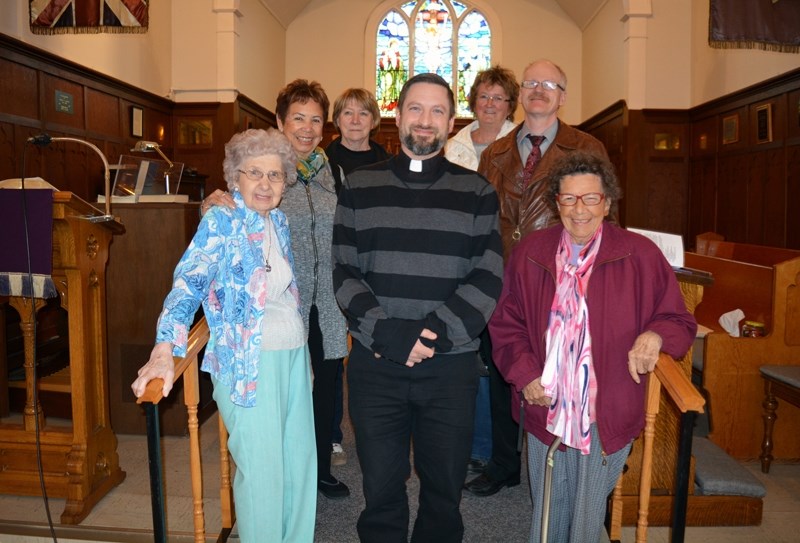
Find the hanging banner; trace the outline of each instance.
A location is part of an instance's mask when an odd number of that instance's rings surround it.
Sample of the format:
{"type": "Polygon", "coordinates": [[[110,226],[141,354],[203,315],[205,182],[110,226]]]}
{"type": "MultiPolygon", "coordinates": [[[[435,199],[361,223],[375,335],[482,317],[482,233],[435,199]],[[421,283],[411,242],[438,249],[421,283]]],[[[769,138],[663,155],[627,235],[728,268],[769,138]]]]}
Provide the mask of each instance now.
{"type": "Polygon", "coordinates": [[[30,29],[35,34],[96,33],[142,33],[147,32],[149,20],[148,15],[148,0],[29,0],[30,8],[30,29]]]}
{"type": "Polygon", "coordinates": [[[714,48],[755,49],[792,53],[800,53],[800,0],[710,0],[709,35],[709,45],[714,48]]]}

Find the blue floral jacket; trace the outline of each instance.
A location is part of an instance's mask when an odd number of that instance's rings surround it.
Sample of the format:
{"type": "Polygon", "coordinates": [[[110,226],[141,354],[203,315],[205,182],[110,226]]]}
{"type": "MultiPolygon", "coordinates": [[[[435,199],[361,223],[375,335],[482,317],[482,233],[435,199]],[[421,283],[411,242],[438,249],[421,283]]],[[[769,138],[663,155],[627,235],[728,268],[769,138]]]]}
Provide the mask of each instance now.
{"type": "MultiPolygon", "coordinates": [[[[247,407],[255,406],[256,388],[268,275],[264,269],[263,246],[266,224],[264,218],[246,207],[239,193],[234,193],[236,209],[216,205],[204,216],[192,241],[175,269],[172,289],[167,296],[158,322],[156,342],[172,342],[174,356],[185,356],[189,330],[201,302],[210,330],[210,337],[201,368],[215,377],[219,382],[230,386],[232,402],[247,407]]],[[[282,252],[293,270],[294,261],[291,249],[288,223],[282,210],[274,209],[269,214],[276,231],[282,252]]],[[[293,278],[290,288],[300,312],[299,292],[293,278]]]]}

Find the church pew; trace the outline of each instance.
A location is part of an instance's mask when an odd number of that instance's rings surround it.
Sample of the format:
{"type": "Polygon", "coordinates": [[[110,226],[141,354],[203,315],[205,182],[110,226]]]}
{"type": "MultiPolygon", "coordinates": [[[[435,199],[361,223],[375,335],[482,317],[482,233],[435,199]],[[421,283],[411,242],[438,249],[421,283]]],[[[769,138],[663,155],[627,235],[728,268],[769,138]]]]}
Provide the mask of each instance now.
{"type": "MultiPolygon", "coordinates": [[[[684,266],[710,272],[713,276],[714,284],[705,288],[702,301],[695,310],[698,322],[713,330],[705,338],[702,378],[703,386],[708,395],[711,424],[710,439],[733,457],[742,460],[752,460],[759,456],[763,430],[762,410],[763,388],[758,367],[766,365],[800,364],[800,290],[797,286],[800,279],[800,251],[726,242],[714,240],[708,246],[716,244],[715,256],[686,252],[684,266]],[[746,319],[764,322],[767,334],[761,338],[732,337],[723,331],[717,320],[721,314],[738,308],[743,310],[746,319]]],[[[774,457],[780,460],[800,460],[800,409],[788,405],[781,415],[783,424],[776,429],[774,457]]]]}

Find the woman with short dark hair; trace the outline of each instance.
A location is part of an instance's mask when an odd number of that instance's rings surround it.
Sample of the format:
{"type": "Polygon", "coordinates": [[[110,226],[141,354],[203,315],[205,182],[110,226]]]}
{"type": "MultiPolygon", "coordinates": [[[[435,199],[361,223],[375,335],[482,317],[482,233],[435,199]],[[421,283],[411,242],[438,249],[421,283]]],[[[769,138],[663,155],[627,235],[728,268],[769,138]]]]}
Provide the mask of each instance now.
{"type": "Polygon", "coordinates": [[[622,194],[611,164],[605,158],[577,150],[561,158],[552,169],[548,199],[560,218],[560,224],[526,235],[508,259],[501,298],[489,324],[496,366],[521,398],[525,417],[512,410],[528,433],[528,468],[534,505],[530,541],[539,542],[542,521],[543,477],[548,447],[559,437],[563,443],[553,459],[553,492],[550,504],[549,541],[579,543],[598,541],[603,527],[607,500],[621,474],[632,443],[644,427],[645,387],[649,372],[653,372],[661,350],[678,359],[686,353],[695,337],[697,323],[685,306],[674,272],[656,245],[645,237],[621,228],[608,219],[622,194]]]}

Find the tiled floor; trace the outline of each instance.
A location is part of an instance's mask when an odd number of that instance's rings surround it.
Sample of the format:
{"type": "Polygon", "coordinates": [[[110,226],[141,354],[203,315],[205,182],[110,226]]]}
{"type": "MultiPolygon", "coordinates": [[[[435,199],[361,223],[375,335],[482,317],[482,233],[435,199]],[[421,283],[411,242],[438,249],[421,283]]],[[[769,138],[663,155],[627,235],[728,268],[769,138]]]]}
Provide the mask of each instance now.
{"type": "MultiPolygon", "coordinates": [[[[120,435],[119,442],[120,463],[127,473],[127,479],[103,499],[79,527],[58,527],[58,542],[74,543],[90,541],[144,543],[153,541],[146,444],[143,436],[120,435]]],[[[762,474],[758,463],[747,463],[746,467],[767,487],[762,525],[752,527],[686,528],[686,542],[704,543],[795,543],[800,541],[797,521],[800,516],[800,464],[773,464],[770,475],[762,474]]],[[[487,543],[491,541],[470,529],[470,523],[498,522],[498,532],[502,523],[519,525],[513,536],[490,540],[505,543],[523,542],[526,538],[529,506],[527,485],[523,484],[488,498],[465,498],[461,505],[467,527],[464,539],[465,543],[487,543]]],[[[167,436],[163,442],[169,537],[170,543],[192,541],[192,506],[188,470],[188,439],[167,436]]],[[[317,541],[325,543],[348,543],[357,541],[353,527],[363,499],[351,435],[345,435],[351,460],[335,474],[350,484],[354,496],[342,502],[330,502],[319,498],[317,541]]],[[[41,543],[50,541],[42,499],[0,495],[0,543],[41,543]]],[[[220,525],[218,490],[218,442],[216,438],[216,416],[212,416],[202,427],[201,452],[204,462],[205,498],[207,533],[218,533],[220,525]]],[[[665,543],[671,540],[668,528],[649,528],[648,541],[655,543],[665,543]]],[[[57,523],[64,506],[64,499],[50,499],[52,519],[57,523]]],[[[623,528],[623,542],[635,542],[635,529],[623,528]]]]}

